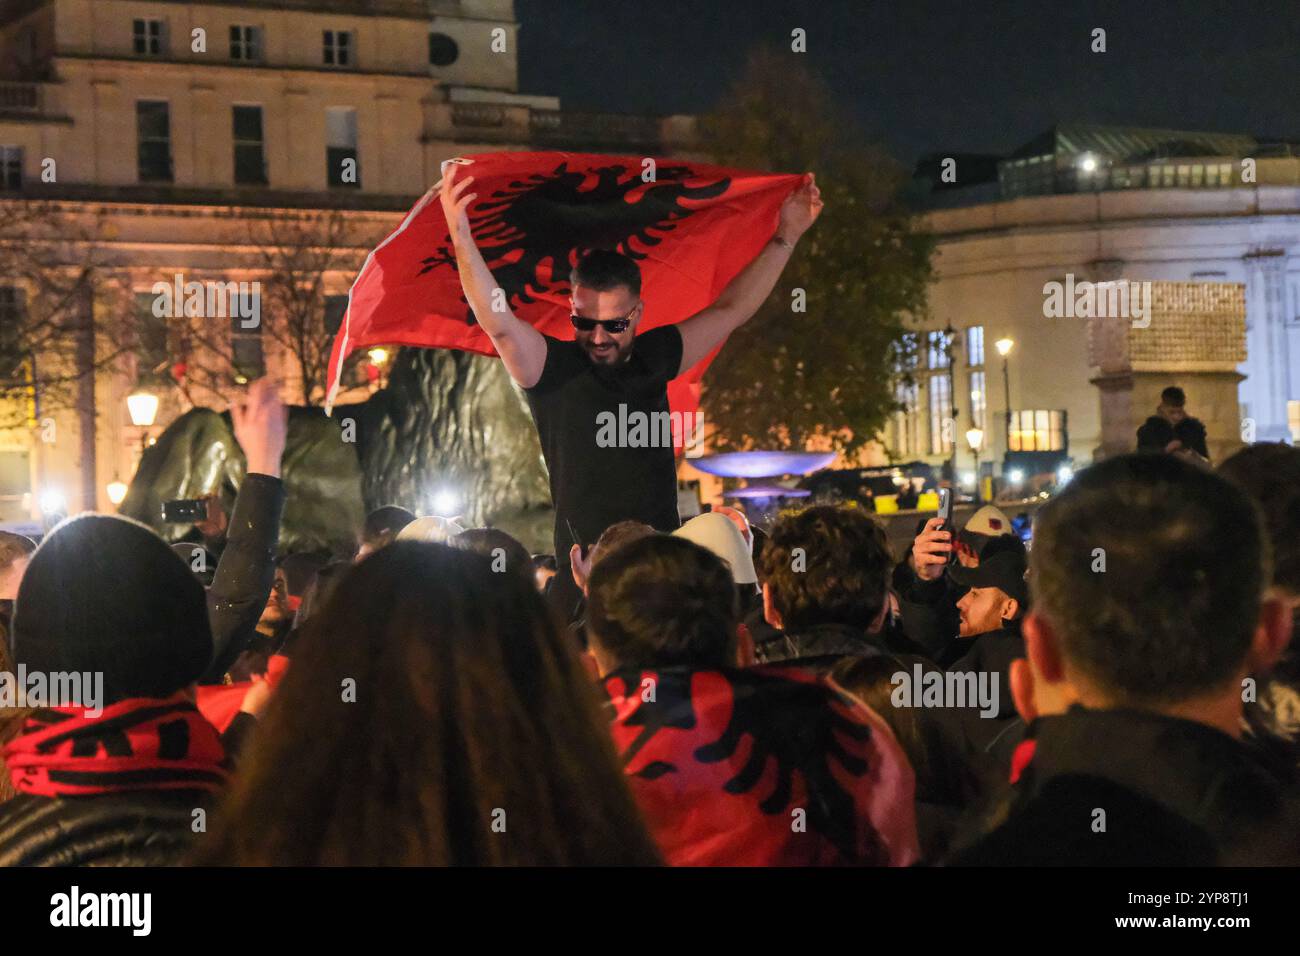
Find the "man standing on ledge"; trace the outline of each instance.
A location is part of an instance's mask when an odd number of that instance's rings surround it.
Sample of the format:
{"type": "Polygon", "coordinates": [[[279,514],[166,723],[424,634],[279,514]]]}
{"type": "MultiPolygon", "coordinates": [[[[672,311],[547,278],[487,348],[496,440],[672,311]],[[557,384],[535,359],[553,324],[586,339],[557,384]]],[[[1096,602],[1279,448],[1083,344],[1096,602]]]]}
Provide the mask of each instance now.
{"type": "Polygon", "coordinates": [[[600,420],[658,422],[668,411],[667,383],[695,365],[756,312],[774,287],[798,239],[819,216],[823,203],[811,172],[781,206],[777,230],[762,250],[725,288],[713,304],[677,324],[666,324],[637,337],[637,329],[644,312],[639,268],[633,259],[612,251],[591,251],[581,257],[570,275],[573,342],[545,336],[505,307],[494,311],[492,300],[497,285],[473,239],[467,209],[477,194],[468,191],[474,177],[458,178],[459,163],[446,164],[440,194],[466,299],[512,378],[525,390],[539,434],[556,513],[555,538],[557,573],[550,592],[558,609],[570,616],[580,595],[572,579],[569,557],[582,561],[584,552],[610,524],[629,519],[642,521],[663,532],[678,528],[676,469],[672,445],[656,441],[658,428],[645,428],[646,441],[608,440],[608,431],[598,439],[600,420]]]}

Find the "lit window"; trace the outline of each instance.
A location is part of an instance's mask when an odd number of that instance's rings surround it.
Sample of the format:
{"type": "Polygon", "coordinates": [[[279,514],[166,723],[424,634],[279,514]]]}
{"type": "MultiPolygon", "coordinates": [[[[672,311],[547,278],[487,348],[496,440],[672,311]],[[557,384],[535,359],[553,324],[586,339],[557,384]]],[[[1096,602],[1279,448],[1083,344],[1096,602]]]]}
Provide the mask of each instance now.
{"type": "Polygon", "coordinates": [[[972,371],[970,375],[971,417],[974,426],[981,429],[985,429],[986,409],[986,388],[984,371],[972,371]]]}
{"type": "Polygon", "coordinates": [[[1065,416],[1063,411],[1033,410],[1024,410],[1011,413],[1010,450],[1015,451],[1065,451],[1065,416]]]}
{"type": "Polygon", "coordinates": [[[928,356],[927,367],[931,369],[943,369],[949,367],[948,338],[944,331],[938,330],[927,332],[928,356]]]}
{"type": "Polygon", "coordinates": [[[973,326],[966,330],[967,365],[971,367],[978,367],[984,365],[984,330],[982,326],[973,326]]]}
{"type": "Polygon", "coordinates": [[[948,454],[952,448],[952,426],[945,424],[952,419],[950,384],[947,376],[937,375],[930,377],[928,384],[930,427],[930,454],[948,454]]]}

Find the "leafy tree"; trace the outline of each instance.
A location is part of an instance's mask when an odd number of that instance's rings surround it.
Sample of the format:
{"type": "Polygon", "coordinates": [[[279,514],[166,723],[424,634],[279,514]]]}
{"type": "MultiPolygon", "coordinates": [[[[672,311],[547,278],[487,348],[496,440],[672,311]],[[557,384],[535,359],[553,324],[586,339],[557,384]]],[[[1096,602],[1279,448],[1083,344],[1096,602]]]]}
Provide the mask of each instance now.
{"type": "Polygon", "coordinates": [[[827,87],[803,65],[803,55],[761,47],[751,55],[745,71],[713,113],[702,120],[703,149],[722,164],[769,171],[815,172],[825,205],[822,215],[800,243],[774,293],[751,321],[731,336],[722,357],[712,365],[704,380],[704,409],[713,442],[719,449],[803,448],[810,442],[851,454],[873,439],[897,407],[896,387],[905,374],[906,322],[925,313],[933,244],[899,199],[906,171],[880,149],[864,143],[837,108],[827,87]],[[797,290],[804,290],[806,312],[795,311],[797,290]]]}

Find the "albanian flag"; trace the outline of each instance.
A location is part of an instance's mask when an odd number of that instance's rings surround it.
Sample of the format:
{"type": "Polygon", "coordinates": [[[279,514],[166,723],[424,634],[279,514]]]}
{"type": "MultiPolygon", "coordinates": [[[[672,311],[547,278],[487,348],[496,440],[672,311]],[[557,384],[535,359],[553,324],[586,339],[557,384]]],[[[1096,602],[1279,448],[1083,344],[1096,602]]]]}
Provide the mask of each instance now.
{"type": "MultiPolygon", "coordinates": [[[[712,303],[730,280],[761,251],[775,231],[782,202],[799,184],[802,176],[760,174],[687,161],[574,153],[508,152],[465,156],[477,198],[469,210],[472,234],[513,313],[546,335],[571,340],[568,275],[578,256],[591,249],[613,249],[636,260],[641,270],[645,312],[639,332],[686,319],[712,303]]],[[[348,308],[330,357],[328,411],[337,394],[343,361],[354,350],[377,344],[453,348],[495,356],[490,337],[480,328],[462,293],[446,221],[436,191],[431,190],[413,207],[399,227],[369,255],[351,289],[348,308]]],[[[712,355],[669,384],[669,399],[673,411],[693,411],[698,407],[699,381],[712,355]]]]}
{"type": "Polygon", "coordinates": [[[612,732],[631,791],[666,861],[673,865],[714,866],[910,865],[918,860],[913,770],[890,730],[868,706],[798,668],[695,669],[677,666],[655,669],[624,668],[607,676],[603,685],[613,707],[612,732]]]}

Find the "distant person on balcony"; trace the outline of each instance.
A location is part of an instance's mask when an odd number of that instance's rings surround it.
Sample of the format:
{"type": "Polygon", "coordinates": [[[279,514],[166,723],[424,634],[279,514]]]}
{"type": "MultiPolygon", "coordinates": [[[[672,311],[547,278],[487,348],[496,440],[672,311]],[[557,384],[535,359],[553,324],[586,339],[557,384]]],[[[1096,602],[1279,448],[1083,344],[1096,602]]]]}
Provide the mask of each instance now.
{"type": "Polygon", "coordinates": [[[700,362],[732,332],[751,318],[773,289],[797,241],[819,216],[823,204],[812,174],[784,201],[773,238],[724,290],[713,304],[690,318],[636,335],[645,310],[636,261],[615,251],[594,250],[580,256],[570,275],[573,342],[545,336],[493,298],[498,285],[474,242],[468,215],[474,177],[459,175],[459,164],[447,164],[440,194],[466,299],[515,382],[525,390],[541,441],[555,509],[554,536],[558,570],[549,593],[553,605],[571,620],[581,597],[565,557],[575,545],[582,552],[609,526],[631,518],[665,532],[679,527],[675,460],[672,447],[608,447],[598,440],[599,420],[606,411],[622,421],[635,414],[648,417],[668,412],[667,383],[700,362]]]}
{"type": "Polygon", "coordinates": [[[1208,462],[1209,454],[1206,439],[1206,428],[1200,420],[1185,413],[1186,397],[1181,387],[1171,386],[1164,389],[1155,415],[1150,417],[1138,430],[1137,440],[1139,452],[1153,452],[1182,453],[1186,458],[1191,452],[1208,462]]]}

